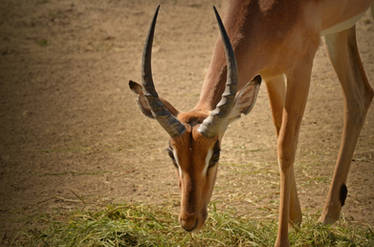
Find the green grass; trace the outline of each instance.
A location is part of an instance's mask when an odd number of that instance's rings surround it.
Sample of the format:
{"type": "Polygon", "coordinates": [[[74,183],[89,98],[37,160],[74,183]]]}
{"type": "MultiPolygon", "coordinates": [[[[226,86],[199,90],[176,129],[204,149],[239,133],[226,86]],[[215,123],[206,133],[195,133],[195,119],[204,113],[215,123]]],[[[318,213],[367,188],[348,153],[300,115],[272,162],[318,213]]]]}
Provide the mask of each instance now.
{"type": "Polygon", "coordinates": [[[42,47],[47,47],[49,44],[48,40],[44,39],[40,39],[36,41],[37,44],[42,47]]]}
{"type": "MultiPolygon", "coordinates": [[[[96,246],[145,246],[261,246],[268,247],[273,245],[276,235],[276,223],[269,221],[258,222],[243,218],[239,218],[230,213],[218,212],[213,205],[210,209],[210,215],[205,226],[199,234],[189,234],[181,230],[177,222],[177,217],[170,208],[164,208],[140,205],[123,205],[121,206],[110,206],[99,211],[87,211],[77,212],[72,215],[58,219],[52,215],[47,215],[34,220],[43,227],[35,227],[18,234],[11,246],[96,246]]],[[[334,226],[326,226],[316,223],[316,218],[311,217],[304,219],[301,229],[291,231],[290,236],[291,246],[374,246],[374,234],[372,228],[353,226],[343,221],[334,226]]]]}

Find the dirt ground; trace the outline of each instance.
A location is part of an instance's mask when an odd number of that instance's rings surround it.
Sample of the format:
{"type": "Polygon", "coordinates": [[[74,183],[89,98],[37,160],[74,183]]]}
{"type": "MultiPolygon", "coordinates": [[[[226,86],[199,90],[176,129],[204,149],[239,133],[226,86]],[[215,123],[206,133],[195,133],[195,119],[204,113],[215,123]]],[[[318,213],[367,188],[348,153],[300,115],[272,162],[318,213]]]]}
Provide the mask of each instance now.
{"type": "MultiPolygon", "coordinates": [[[[99,207],[110,203],[133,202],[162,205],[173,205],[178,211],[179,195],[174,167],[166,154],[167,135],[156,122],[145,118],[137,107],[135,97],[128,88],[128,79],[140,80],[141,55],[146,32],[156,5],[161,4],[154,45],[153,62],[154,77],[159,93],[181,110],[191,109],[198,99],[202,81],[208,65],[217,35],[216,22],[211,7],[213,3],[221,7],[220,1],[140,0],[81,0],[37,0],[23,1],[1,0],[0,6],[0,238],[4,239],[28,222],[29,217],[45,212],[74,210],[78,208],[99,207]]],[[[276,219],[279,199],[279,176],[276,158],[276,139],[265,86],[263,86],[255,107],[251,114],[233,123],[228,130],[223,141],[220,167],[213,198],[219,208],[229,207],[236,210],[238,215],[248,215],[254,219],[276,219]]],[[[320,213],[326,196],[338,150],[343,121],[343,98],[337,78],[328,60],[325,47],[321,41],[321,47],[316,56],[309,99],[301,131],[296,167],[298,188],[303,210],[308,215],[320,213]]],[[[374,106],[369,112],[357,146],[348,183],[349,194],[343,212],[346,219],[357,224],[374,225],[374,106]]],[[[370,83],[374,88],[374,22],[368,13],[358,23],[358,42],[362,58],[370,83]]]]}

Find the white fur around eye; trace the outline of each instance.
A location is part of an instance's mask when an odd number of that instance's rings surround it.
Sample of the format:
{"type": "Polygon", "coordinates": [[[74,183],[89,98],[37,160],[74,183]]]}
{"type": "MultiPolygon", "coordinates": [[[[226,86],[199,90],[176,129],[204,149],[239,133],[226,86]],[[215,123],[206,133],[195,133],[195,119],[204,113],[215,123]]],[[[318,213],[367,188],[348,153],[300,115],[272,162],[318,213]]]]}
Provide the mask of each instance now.
{"type": "Polygon", "coordinates": [[[179,176],[182,176],[182,172],[181,167],[180,167],[178,158],[177,154],[175,150],[173,150],[173,154],[175,159],[176,164],[177,164],[179,176]]]}
{"type": "Polygon", "coordinates": [[[205,159],[205,165],[203,171],[203,175],[206,176],[207,174],[208,169],[209,167],[210,161],[212,157],[213,153],[213,151],[214,150],[210,149],[207,154],[206,158],[205,159]]]}

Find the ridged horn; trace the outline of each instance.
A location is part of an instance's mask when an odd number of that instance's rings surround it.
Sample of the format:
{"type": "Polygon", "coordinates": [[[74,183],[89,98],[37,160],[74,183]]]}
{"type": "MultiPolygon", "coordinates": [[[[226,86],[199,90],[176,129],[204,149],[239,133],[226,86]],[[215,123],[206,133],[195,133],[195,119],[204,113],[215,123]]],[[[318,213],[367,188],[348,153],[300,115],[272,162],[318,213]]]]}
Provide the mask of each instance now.
{"type": "Polygon", "coordinates": [[[142,62],[142,76],[143,82],[142,82],[144,89],[144,94],[150,106],[152,113],[156,119],[160,124],[168,133],[172,137],[176,137],[182,134],[186,130],[184,125],[178,120],[174,117],[160,100],[156,91],[154,84],[152,75],[151,62],[152,47],[155,27],[160,6],[160,4],[156,9],[149,31],[147,36],[143,53],[142,62]]]}
{"type": "Polygon", "coordinates": [[[228,122],[227,118],[233,108],[235,97],[237,90],[238,74],[237,69],[237,65],[234,52],[229,39],[221,19],[215,7],[213,7],[216,17],[224,45],[225,52],[227,64],[227,77],[226,86],[221,98],[216,107],[210,114],[203,122],[199,128],[199,132],[205,136],[209,138],[216,136],[220,133],[224,131],[227,126],[228,122]]]}

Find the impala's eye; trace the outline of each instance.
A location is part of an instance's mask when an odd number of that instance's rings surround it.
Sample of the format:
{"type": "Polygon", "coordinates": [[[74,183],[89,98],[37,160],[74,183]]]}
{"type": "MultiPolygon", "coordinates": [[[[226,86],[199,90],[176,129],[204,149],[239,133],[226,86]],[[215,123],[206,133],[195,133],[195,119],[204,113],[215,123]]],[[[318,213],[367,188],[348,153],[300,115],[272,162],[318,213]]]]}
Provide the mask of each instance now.
{"type": "Polygon", "coordinates": [[[219,160],[220,154],[220,149],[219,142],[217,141],[213,149],[213,153],[209,163],[209,168],[210,168],[217,164],[219,160]]]}
{"type": "Polygon", "coordinates": [[[175,158],[174,155],[172,147],[169,146],[167,149],[168,154],[170,158],[171,158],[173,163],[176,168],[178,168],[178,166],[175,158]]]}

